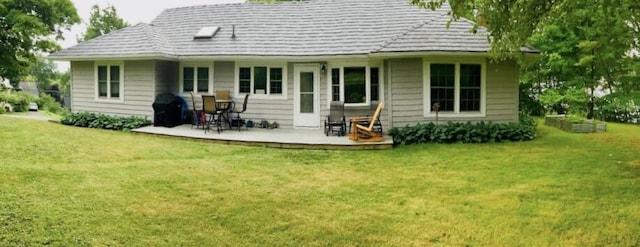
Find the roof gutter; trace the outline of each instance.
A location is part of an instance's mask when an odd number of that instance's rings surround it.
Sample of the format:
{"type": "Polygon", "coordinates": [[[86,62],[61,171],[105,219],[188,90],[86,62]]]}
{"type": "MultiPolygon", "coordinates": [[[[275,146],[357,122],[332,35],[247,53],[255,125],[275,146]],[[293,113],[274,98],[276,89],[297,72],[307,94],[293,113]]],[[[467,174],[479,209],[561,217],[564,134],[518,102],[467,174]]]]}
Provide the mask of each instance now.
{"type": "Polygon", "coordinates": [[[170,55],[161,53],[153,54],[129,55],[90,55],[74,56],[56,55],[54,54],[47,57],[49,60],[60,61],[85,61],[108,60],[173,60],[177,61],[178,60],[177,56],[170,55]]]}

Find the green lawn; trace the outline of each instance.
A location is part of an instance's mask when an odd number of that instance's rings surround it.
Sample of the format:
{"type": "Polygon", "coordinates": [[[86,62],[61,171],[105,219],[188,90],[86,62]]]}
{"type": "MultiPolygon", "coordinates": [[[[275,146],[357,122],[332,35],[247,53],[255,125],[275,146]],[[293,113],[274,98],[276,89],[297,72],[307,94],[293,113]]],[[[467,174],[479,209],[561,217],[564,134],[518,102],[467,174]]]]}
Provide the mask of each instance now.
{"type": "Polygon", "coordinates": [[[415,145],[380,151],[335,151],[289,150],[221,145],[128,133],[71,127],[39,121],[0,117],[0,246],[391,246],[469,245],[474,246],[640,246],[640,126],[610,124],[606,134],[571,134],[547,127],[539,126],[539,138],[532,142],[489,144],[415,145]]]}

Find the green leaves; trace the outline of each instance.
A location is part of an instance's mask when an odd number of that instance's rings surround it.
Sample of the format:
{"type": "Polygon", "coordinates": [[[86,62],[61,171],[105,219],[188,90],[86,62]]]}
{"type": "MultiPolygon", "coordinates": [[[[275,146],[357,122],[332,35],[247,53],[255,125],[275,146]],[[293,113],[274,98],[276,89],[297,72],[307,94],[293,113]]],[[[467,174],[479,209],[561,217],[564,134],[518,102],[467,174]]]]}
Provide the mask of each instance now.
{"type": "Polygon", "coordinates": [[[60,48],[56,41],[62,39],[62,32],[69,29],[74,24],[79,23],[80,19],[74,6],[69,0],[0,0],[0,55],[0,78],[8,78],[13,81],[17,81],[22,76],[26,73],[28,65],[31,61],[35,60],[35,54],[40,53],[47,53],[56,51],[60,48]]]}
{"type": "Polygon", "coordinates": [[[97,5],[93,5],[91,11],[89,22],[86,32],[80,37],[78,38],[78,42],[89,40],[100,36],[123,28],[129,26],[129,24],[117,15],[116,9],[112,6],[108,6],[102,9],[97,5]]]}
{"type": "Polygon", "coordinates": [[[478,143],[533,140],[536,136],[536,122],[532,118],[524,114],[520,114],[520,123],[502,123],[498,124],[481,122],[475,123],[449,123],[445,125],[437,125],[433,123],[421,124],[419,123],[414,126],[401,128],[393,128],[388,132],[393,138],[395,144],[401,144],[405,145],[423,143],[478,143]]]}
{"type": "Polygon", "coordinates": [[[145,118],[137,117],[134,116],[130,117],[119,117],[106,115],[102,114],[98,114],[86,112],[79,112],[77,113],[67,113],[61,118],[60,122],[65,125],[71,125],[80,127],[97,128],[106,129],[127,131],[136,128],[142,127],[151,124],[151,122],[145,118]]]}

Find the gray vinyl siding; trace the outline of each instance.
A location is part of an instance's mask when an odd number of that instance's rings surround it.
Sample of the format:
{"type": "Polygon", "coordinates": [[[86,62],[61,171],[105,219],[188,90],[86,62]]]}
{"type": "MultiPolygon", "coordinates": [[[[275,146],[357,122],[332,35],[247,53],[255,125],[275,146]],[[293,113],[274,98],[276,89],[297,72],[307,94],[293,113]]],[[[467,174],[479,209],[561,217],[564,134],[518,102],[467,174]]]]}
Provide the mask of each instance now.
{"type": "MultiPolygon", "coordinates": [[[[271,122],[275,121],[278,122],[280,128],[293,128],[293,63],[287,63],[287,99],[260,99],[250,96],[248,100],[247,109],[241,116],[245,119],[258,122],[264,119],[271,122]]],[[[236,85],[235,76],[235,61],[216,61],[214,64],[214,90],[228,90],[234,93],[236,85]]],[[[241,108],[244,98],[233,95],[233,99],[236,104],[236,108],[241,108]]]]}
{"type": "MultiPolygon", "coordinates": [[[[414,125],[417,123],[435,122],[435,117],[424,117],[424,106],[423,83],[422,58],[413,58],[411,59],[395,59],[389,61],[389,68],[391,84],[389,86],[391,100],[387,101],[392,109],[391,116],[393,123],[393,127],[403,127],[407,125],[414,125]]],[[[439,122],[456,121],[481,121],[508,122],[517,121],[518,105],[518,73],[517,64],[513,61],[506,61],[498,63],[492,63],[487,60],[486,77],[486,113],[485,117],[440,117],[439,122]]]]}
{"type": "Polygon", "coordinates": [[[110,115],[127,116],[140,116],[152,119],[153,110],[152,105],[154,98],[155,65],[154,61],[146,60],[148,61],[124,61],[124,87],[123,102],[117,101],[95,100],[95,72],[94,62],[72,62],[72,110],[75,112],[82,111],[86,111],[110,115]]]}
{"type": "Polygon", "coordinates": [[[388,107],[391,109],[393,123],[392,124],[393,127],[403,127],[407,125],[413,125],[420,121],[424,121],[423,113],[422,60],[421,58],[415,58],[413,59],[396,59],[389,61],[390,79],[390,89],[391,101],[388,107]]]}

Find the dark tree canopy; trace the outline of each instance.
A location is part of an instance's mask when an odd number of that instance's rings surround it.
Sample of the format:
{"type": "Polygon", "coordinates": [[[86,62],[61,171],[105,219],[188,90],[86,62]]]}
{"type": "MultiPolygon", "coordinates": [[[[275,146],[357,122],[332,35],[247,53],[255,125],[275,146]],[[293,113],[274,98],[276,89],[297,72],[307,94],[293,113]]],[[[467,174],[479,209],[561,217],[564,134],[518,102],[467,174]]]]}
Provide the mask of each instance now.
{"type": "Polygon", "coordinates": [[[29,64],[36,59],[36,55],[40,53],[49,53],[59,50],[60,48],[56,41],[63,39],[62,34],[64,30],[69,30],[72,25],[80,22],[75,6],[69,0],[0,0],[0,78],[9,78],[15,86],[20,77],[26,74],[29,68],[29,64]]]}
{"type": "Polygon", "coordinates": [[[78,42],[92,39],[97,37],[125,27],[129,26],[129,24],[118,16],[117,12],[114,6],[108,6],[102,9],[97,5],[93,5],[92,7],[88,25],[85,33],[83,33],[81,37],[78,38],[78,42]]]}

